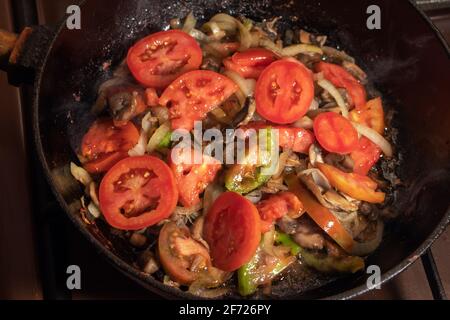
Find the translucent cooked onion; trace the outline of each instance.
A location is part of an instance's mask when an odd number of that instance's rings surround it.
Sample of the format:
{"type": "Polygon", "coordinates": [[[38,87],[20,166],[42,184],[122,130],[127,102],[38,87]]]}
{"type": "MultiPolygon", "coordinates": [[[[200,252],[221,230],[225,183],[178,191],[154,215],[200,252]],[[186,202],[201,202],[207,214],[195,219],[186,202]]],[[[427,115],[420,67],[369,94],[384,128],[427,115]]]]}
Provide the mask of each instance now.
{"type": "Polygon", "coordinates": [[[232,33],[236,31],[236,29],[239,31],[240,49],[238,50],[242,51],[246,50],[251,47],[252,43],[252,36],[249,29],[243,24],[238,20],[230,15],[221,13],[214,16],[209,22],[215,22],[219,28],[228,32],[228,33],[232,33]]]}
{"type": "Polygon", "coordinates": [[[316,46],[308,44],[295,44],[297,45],[293,45],[283,48],[281,51],[282,56],[289,57],[295,56],[302,53],[317,53],[321,55],[323,55],[323,53],[322,49],[316,46]]]}
{"type": "Polygon", "coordinates": [[[158,146],[165,137],[170,131],[171,129],[170,124],[171,123],[167,122],[163,124],[154,132],[154,133],[151,137],[147,145],[147,152],[152,152],[156,150],[158,146]]]}
{"type": "Polygon", "coordinates": [[[295,122],[293,125],[294,127],[306,129],[312,129],[313,127],[313,123],[314,123],[312,119],[307,116],[305,116],[295,122]]]}
{"type": "Polygon", "coordinates": [[[236,23],[236,19],[233,17],[227,14],[220,13],[218,14],[217,14],[211,18],[210,22],[216,22],[220,29],[225,30],[227,33],[232,34],[236,33],[238,27],[236,23]]]}
{"type": "Polygon", "coordinates": [[[156,107],[152,107],[152,112],[157,118],[160,124],[162,124],[168,121],[169,121],[169,111],[167,107],[163,106],[158,106],[156,107]]]}
{"type": "Polygon", "coordinates": [[[182,32],[183,31],[187,33],[190,33],[192,29],[194,29],[196,25],[197,21],[193,14],[193,12],[190,12],[186,18],[184,24],[182,28],[182,32]]]}
{"type": "Polygon", "coordinates": [[[392,157],[393,153],[393,151],[392,147],[388,141],[381,135],[376,131],[364,125],[354,122],[352,122],[353,125],[358,132],[360,134],[364,136],[380,147],[380,148],[387,157],[392,157]]]}
{"type": "Polygon", "coordinates": [[[347,106],[342,96],[338,90],[332,83],[327,80],[323,79],[321,79],[317,82],[320,87],[322,87],[325,91],[326,89],[335,100],[339,107],[343,116],[347,119],[349,114],[347,106]]]}
{"type": "Polygon", "coordinates": [[[225,75],[235,82],[239,87],[242,92],[246,97],[254,95],[253,94],[255,89],[256,81],[253,79],[245,79],[238,74],[230,70],[228,70],[224,72],[224,76],[225,75]]]}
{"type": "Polygon", "coordinates": [[[239,30],[240,47],[239,50],[242,51],[246,50],[250,48],[252,44],[252,37],[248,28],[247,28],[238,20],[236,20],[236,23],[239,30]]]}
{"type": "Polygon", "coordinates": [[[347,61],[353,63],[355,63],[355,59],[343,51],[338,50],[332,47],[324,46],[323,45],[322,49],[325,55],[326,55],[329,57],[335,58],[339,59],[343,61],[347,61]]]}
{"type": "Polygon", "coordinates": [[[254,204],[258,203],[262,198],[262,191],[259,189],[257,189],[245,195],[245,199],[246,198],[251,202],[254,204]]]}
{"type": "Polygon", "coordinates": [[[76,165],[75,163],[71,162],[70,165],[70,171],[71,173],[74,178],[85,186],[89,186],[92,181],[93,181],[90,175],[85,169],[81,167],[76,165]]]}
{"type": "Polygon", "coordinates": [[[278,56],[281,57],[283,56],[282,50],[277,46],[274,42],[267,38],[261,38],[259,41],[259,45],[262,47],[271,51],[278,56]]]}
{"type": "Polygon", "coordinates": [[[212,21],[203,25],[203,29],[206,30],[208,30],[211,34],[210,39],[219,40],[226,36],[226,35],[225,31],[221,30],[219,26],[216,22],[212,21]]]}
{"type": "Polygon", "coordinates": [[[148,136],[145,130],[141,130],[140,136],[137,144],[132,149],[128,151],[128,155],[132,157],[144,155],[146,151],[146,147],[148,138],[148,136]]]}
{"type": "Polygon", "coordinates": [[[97,219],[98,218],[101,216],[101,212],[99,208],[92,202],[91,201],[87,207],[88,212],[95,218],[97,219]]]}
{"type": "Polygon", "coordinates": [[[189,35],[193,36],[192,37],[200,42],[206,42],[210,39],[209,38],[206,34],[201,31],[197,29],[194,28],[189,31],[189,35]]]}

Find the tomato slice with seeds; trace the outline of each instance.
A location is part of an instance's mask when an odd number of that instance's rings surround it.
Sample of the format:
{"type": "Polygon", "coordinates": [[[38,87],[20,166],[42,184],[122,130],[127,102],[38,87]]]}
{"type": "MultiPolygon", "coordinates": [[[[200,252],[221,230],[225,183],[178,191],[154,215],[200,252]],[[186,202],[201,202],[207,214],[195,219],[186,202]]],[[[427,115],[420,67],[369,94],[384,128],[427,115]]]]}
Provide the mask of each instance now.
{"type": "Polygon", "coordinates": [[[170,216],[175,208],[178,200],[178,192],[175,179],[168,165],[158,158],[151,156],[142,156],[140,157],[130,157],[122,160],[113,166],[102,179],[99,190],[99,195],[100,207],[107,222],[114,228],[125,230],[138,230],[153,225],[170,216]]]}
{"type": "Polygon", "coordinates": [[[263,70],[275,60],[275,55],[270,51],[265,49],[259,48],[253,48],[247,50],[243,52],[238,52],[234,54],[231,58],[228,58],[223,61],[225,68],[235,72],[245,78],[249,78],[258,79],[263,70]]]}
{"type": "Polygon", "coordinates": [[[182,205],[186,207],[191,207],[197,204],[201,201],[199,196],[206,188],[209,183],[213,181],[222,165],[219,161],[206,155],[200,155],[201,163],[194,163],[195,155],[193,150],[190,152],[182,148],[172,150],[170,160],[170,166],[177,182],[179,193],[179,200],[182,205]],[[178,158],[176,162],[172,160],[172,156],[176,156],[178,158]]]}
{"type": "Polygon", "coordinates": [[[171,119],[172,129],[185,129],[189,131],[194,128],[194,122],[202,120],[208,115],[206,114],[216,108],[238,90],[237,85],[230,79],[216,72],[204,70],[198,70],[189,72],[181,76],[172,83],[163,93],[159,100],[160,105],[169,107],[170,119],[171,119]]]}
{"type": "Polygon", "coordinates": [[[260,218],[258,211],[254,205],[246,198],[234,192],[226,192],[221,195],[213,204],[206,216],[204,227],[204,237],[210,247],[210,251],[213,265],[218,268],[225,271],[231,272],[236,270],[246,263],[250,261],[257,249],[261,239],[260,218]]]}
{"type": "Polygon", "coordinates": [[[301,118],[308,110],[314,98],[314,85],[312,72],[305,67],[302,63],[286,59],[273,62],[262,73],[257,82],[255,90],[255,96],[257,111],[261,116],[270,121],[279,124],[287,124],[292,123],[301,118]]]}
{"type": "Polygon", "coordinates": [[[333,112],[325,112],[316,117],[313,125],[316,138],[320,145],[326,150],[333,153],[344,154],[350,153],[356,149],[358,145],[358,133],[349,120],[338,114],[333,112]]]}
{"type": "Polygon", "coordinates": [[[83,138],[81,148],[81,156],[87,160],[83,165],[85,169],[91,173],[100,173],[108,170],[121,159],[128,157],[128,151],[134,147],[138,142],[139,136],[139,131],[130,121],[120,126],[115,126],[112,119],[99,119],[93,124],[83,138]]]}
{"type": "Polygon", "coordinates": [[[323,62],[319,62],[316,66],[316,72],[322,72],[325,78],[331,82],[337,87],[346,89],[350,96],[354,105],[355,105],[358,110],[364,108],[366,101],[366,92],[364,88],[353,75],[346,71],[343,67],[330,63],[323,62]]]}
{"type": "Polygon", "coordinates": [[[195,281],[199,276],[200,272],[211,266],[211,260],[207,249],[200,243],[193,239],[187,227],[179,227],[173,222],[169,222],[164,225],[159,234],[158,247],[158,253],[162,266],[171,279],[183,285],[188,285],[195,281]],[[195,263],[196,270],[192,270],[192,265],[195,263]]]}
{"type": "Polygon", "coordinates": [[[155,33],[144,38],[139,41],[129,50],[127,58],[127,63],[130,70],[134,77],[143,85],[148,87],[161,88],[165,87],[182,74],[199,68],[202,62],[202,51],[196,40],[186,33],[179,30],[169,30],[155,33]]]}

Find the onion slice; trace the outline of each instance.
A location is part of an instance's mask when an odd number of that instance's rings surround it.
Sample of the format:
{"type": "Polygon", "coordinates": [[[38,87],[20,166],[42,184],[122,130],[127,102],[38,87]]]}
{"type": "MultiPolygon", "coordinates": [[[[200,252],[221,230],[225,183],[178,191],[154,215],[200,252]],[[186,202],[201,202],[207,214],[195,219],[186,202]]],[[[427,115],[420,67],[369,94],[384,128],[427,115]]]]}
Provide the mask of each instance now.
{"type": "Polygon", "coordinates": [[[385,155],[389,158],[393,156],[393,150],[391,145],[384,137],[374,130],[364,125],[354,122],[352,122],[353,125],[358,132],[360,134],[364,136],[377,145],[378,145],[385,155]]]}
{"type": "Polygon", "coordinates": [[[232,70],[228,70],[224,72],[224,76],[225,75],[235,82],[239,87],[242,92],[246,97],[254,95],[253,94],[255,89],[256,83],[257,82],[253,79],[245,79],[235,72],[231,71],[232,70]]]}
{"type": "Polygon", "coordinates": [[[329,81],[324,79],[321,79],[317,82],[320,87],[322,87],[325,91],[326,89],[335,100],[339,107],[343,116],[348,119],[349,114],[347,106],[342,96],[335,86],[330,82],[329,81]]]}
{"type": "Polygon", "coordinates": [[[323,55],[323,50],[318,47],[313,45],[307,44],[295,44],[297,45],[292,45],[281,49],[281,54],[286,57],[287,56],[291,57],[303,53],[316,53],[322,55],[323,55]]]}
{"type": "Polygon", "coordinates": [[[164,138],[170,131],[171,129],[170,124],[171,123],[167,122],[163,124],[162,124],[154,133],[150,139],[147,146],[147,152],[153,152],[164,138]]]}
{"type": "Polygon", "coordinates": [[[92,181],[93,181],[90,175],[85,169],[81,167],[76,165],[75,163],[71,162],[70,165],[70,171],[72,175],[74,178],[85,186],[89,186],[92,181]]]}
{"type": "Polygon", "coordinates": [[[191,11],[186,18],[183,26],[182,31],[189,33],[194,29],[197,22],[196,18],[194,16],[192,11],[191,11]]]}

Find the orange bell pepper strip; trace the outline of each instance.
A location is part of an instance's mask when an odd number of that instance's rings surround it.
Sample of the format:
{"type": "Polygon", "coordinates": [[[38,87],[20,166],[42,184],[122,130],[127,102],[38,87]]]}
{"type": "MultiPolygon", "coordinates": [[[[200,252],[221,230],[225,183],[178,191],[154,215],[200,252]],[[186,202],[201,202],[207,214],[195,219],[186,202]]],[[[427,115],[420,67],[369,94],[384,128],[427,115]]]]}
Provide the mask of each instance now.
{"type": "Polygon", "coordinates": [[[326,207],[322,206],[310,192],[299,180],[295,174],[290,174],[285,179],[290,191],[296,195],[303,205],[306,212],[315,222],[318,225],[337,243],[347,252],[350,253],[353,247],[354,241],[352,237],[335,216],[326,207]]]}
{"type": "Polygon", "coordinates": [[[382,203],[385,199],[385,193],[375,191],[378,187],[376,182],[365,176],[353,173],[346,173],[330,165],[322,163],[317,163],[318,168],[326,177],[333,187],[355,199],[372,203],[382,203]]]}

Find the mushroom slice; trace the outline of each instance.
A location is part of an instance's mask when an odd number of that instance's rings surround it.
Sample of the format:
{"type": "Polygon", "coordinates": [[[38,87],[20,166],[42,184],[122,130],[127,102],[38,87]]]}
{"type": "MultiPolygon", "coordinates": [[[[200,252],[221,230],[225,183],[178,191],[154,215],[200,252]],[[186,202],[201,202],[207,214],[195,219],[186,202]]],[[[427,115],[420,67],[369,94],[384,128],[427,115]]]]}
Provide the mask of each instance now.
{"type": "Polygon", "coordinates": [[[357,211],[359,206],[359,202],[353,199],[348,199],[334,190],[332,188],[330,184],[327,179],[320,170],[316,169],[308,169],[300,173],[300,178],[307,187],[315,196],[320,203],[324,206],[329,209],[341,211],[350,212],[357,211]]]}
{"type": "Polygon", "coordinates": [[[315,143],[313,144],[312,144],[309,150],[309,156],[310,162],[312,166],[315,166],[316,162],[323,163],[324,163],[324,160],[322,154],[322,150],[315,143]]]}
{"type": "Polygon", "coordinates": [[[359,205],[360,204],[356,201],[353,202],[348,200],[337,192],[333,190],[328,190],[323,196],[323,197],[327,202],[331,204],[332,207],[343,211],[354,211],[358,210],[359,205]]]}

